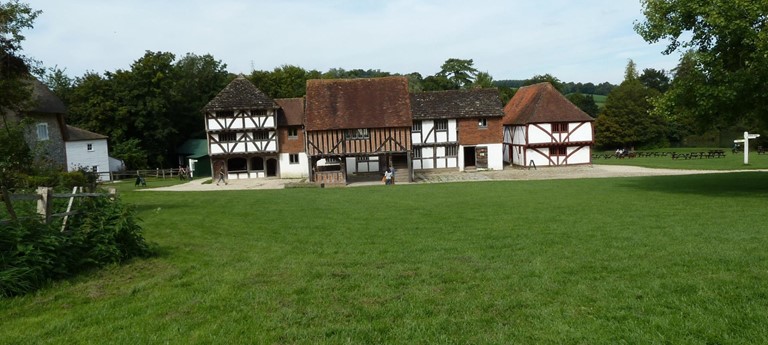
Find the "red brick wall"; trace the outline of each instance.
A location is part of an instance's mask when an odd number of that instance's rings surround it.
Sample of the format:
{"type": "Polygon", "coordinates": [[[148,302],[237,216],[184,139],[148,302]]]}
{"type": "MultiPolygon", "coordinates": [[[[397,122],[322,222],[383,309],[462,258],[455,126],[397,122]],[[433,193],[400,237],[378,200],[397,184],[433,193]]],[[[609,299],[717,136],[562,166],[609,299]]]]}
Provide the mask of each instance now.
{"type": "Polygon", "coordinates": [[[282,153],[299,153],[304,152],[304,130],[300,127],[296,125],[298,137],[292,138],[288,138],[288,127],[284,127],[278,128],[278,139],[279,151],[282,153]]]}
{"type": "Polygon", "coordinates": [[[495,143],[502,143],[503,137],[503,132],[502,117],[491,117],[487,119],[487,128],[480,128],[478,125],[479,118],[457,119],[458,135],[459,145],[471,145],[495,143]]]}

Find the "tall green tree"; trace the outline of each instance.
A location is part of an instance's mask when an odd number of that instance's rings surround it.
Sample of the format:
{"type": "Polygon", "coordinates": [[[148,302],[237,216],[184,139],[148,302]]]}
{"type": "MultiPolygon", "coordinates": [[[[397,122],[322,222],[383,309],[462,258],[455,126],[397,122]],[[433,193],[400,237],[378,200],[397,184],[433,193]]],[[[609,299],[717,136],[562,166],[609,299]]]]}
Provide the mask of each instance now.
{"type": "MultiPolygon", "coordinates": [[[[685,105],[694,116],[700,129],[721,128],[734,123],[754,121],[768,122],[768,70],[768,0],[713,0],[709,1],[687,0],[641,0],[645,21],[636,23],[635,30],[649,43],[667,41],[666,55],[678,51],[690,51],[687,63],[698,72],[683,75],[677,74],[674,79],[693,78],[689,81],[673,82],[672,89],[691,84],[696,80],[701,83],[692,90],[699,103],[685,105]]],[[[666,93],[667,103],[679,103],[680,93],[666,93]]]]}
{"type": "Polygon", "coordinates": [[[564,85],[562,81],[550,74],[545,74],[543,75],[536,75],[531,78],[524,81],[523,86],[526,86],[544,82],[548,82],[557,90],[562,93],[564,85]]]}
{"type": "MultiPolygon", "coordinates": [[[[273,71],[253,71],[248,78],[262,91],[273,98],[286,98],[303,97],[306,93],[306,81],[310,79],[319,79],[323,76],[318,70],[312,70],[308,71],[300,67],[292,65],[284,65],[275,68],[273,71]]],[[[341,75],[345,75],[342,69],[333,69],[341,75]]]]}
{"type": "Polygon", "coordinates": [[[659,70],[651,68],[646,68],[638,78],[641,82],[641,83],[647,87],[653,88],[662,93],[666,92],[669,88],[670,84],[670,78],[664,70],[659,70]]]}
{"type": "Polygon", "coordinates": [[[468,88],[472,86],[479,71],[473,66],[474,63],[472,59],[464,59],[450,58],[441,65],[441,69],[436,76],[438,85],[443,82],[442,76],[449,81],[452,85],[449,89],[455,89],[468,88]]]}
{"type": "Polygon", "coordinates": [[[493,79],[491,75],[487,72],[478,72],[472,86],[476,88],[489,88],[493,87],[493,79]]]}
{"type": "Polygon", "coordinates": [[[178,146],[188,138],[205,138],[205,121],[201,109],[223,89],[232,78],[226,70],[226,65],[209,54],[200,56],[188,53],[173,64],[174,76],[171,106],[172,111],[170,115],[173,119],[178,134],[174,141],[174,148],[178,146]]]}
{"type": "Polygon", "coordinates": [[[585,95],[576,91],[576,93],[567,94],[566,98],[583,111],[592,117],[596,117],[599,109],[592,94],[585,95]]]}
{"type": "Polygon", "coordinates": [[[37,62],[22,54],[22,43],[25,38],[23,34],[23,30],[33,28],[34,21],[42,11],[32,9],[28,4],[16,0],[7,2],[0,2],[0,115],[6,116],[9,111],[17,112],[27,107],[31,97],[31,88],[27,80],[31,69],[37,62]]]}
{"type": "Polygon", "coordinates": [[[607,148],[626,147],[647,148],[662,147],[668,144],[665,131],[666,127],[665,119],[651,112],[653,98],[660,96],[657,90],[644,86],[637,78],[636,68],[634,62],[630,60],[625,73],[625,80],[608,95],[605,106],[595,122],[596,146],[607,148]]]}

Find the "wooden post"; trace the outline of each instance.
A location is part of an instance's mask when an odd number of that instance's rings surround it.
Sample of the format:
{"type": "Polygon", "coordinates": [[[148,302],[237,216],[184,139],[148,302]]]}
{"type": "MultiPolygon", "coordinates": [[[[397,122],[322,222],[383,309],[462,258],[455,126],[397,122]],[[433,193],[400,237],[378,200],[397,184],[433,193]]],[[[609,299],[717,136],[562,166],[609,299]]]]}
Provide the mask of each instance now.
{"type": "Polygon", "coordinates": [[[0,188],[0,192],[2,193],[2,198],[4,203],[6,207],[6,209],[10,217],[10,219],[14,221],[17,220],[17,217],[14,210],[10,194],[7,189],[4,186],[0,188]]]}
{"type": "Polygon", "coordinates": [[[73,187],[72,194],[68,202],[68,205],[66,211],[67,215],[64,216],[62,223],[61,231],[59,232],[64,232],[66,228],[66,226],[69,216],[69,214],[68,214],[71,210],[73,202],[78,191],[78,187],[73,187]]]}
{"type": "Polygon", "coordinates": [[[53,195],[53,189],[49,187],[38,187],[37,192],[39,196],[37,204],[37,211],[43,218],[45,224],[49,224],[50,220],[53,195]]]}

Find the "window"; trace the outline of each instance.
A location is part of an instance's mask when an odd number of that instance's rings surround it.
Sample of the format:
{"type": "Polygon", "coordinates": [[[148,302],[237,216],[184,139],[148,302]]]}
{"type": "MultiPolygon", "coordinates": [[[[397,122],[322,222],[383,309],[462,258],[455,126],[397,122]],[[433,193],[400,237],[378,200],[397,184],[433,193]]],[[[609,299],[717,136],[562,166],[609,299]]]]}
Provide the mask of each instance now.
{"type": "Polygon", "coordinates": [[[234,117],[234,111],[217,111],[216,114],[217,117],[234,117]]]}
{"type": "Polygon", "coordinates": [[[219,141],[221,142],[225,142],[229,141],[229,142],[237,140],[236,133],[232,132],[226,132],[224,133],[220,133],[219,136],[219,141]]]}
{"type": "Polygon", "coordinates": [[[47,123],[38,123],[37,126],[37,136],[39,141],[42,141],[49,140],[48,125],[47,123]]]}
{"type": "Polygon", "coordinates": [[[483,128],[487,128],[487,119],[483,118],[480,118],[478,122],[478,127],[483,128]]]}
{"type": "Polygon", "coordinates": [[[566,156],[567,154],[567,148],[564,146],[558,146],[556,147],[550,147],[550,156],[566,156]]]}
{"type": "Polygon", "coordinates": [[[369,138],[369,136],[368,129],[350,129],[345,132],[345,139],[350,140],[370,139],[369,138]]]}
{"type": "Polygon", "coordinates": [[[413,150],[413,158],[416,159],[422,158],[422,150],[421,148],[417,148],[413,150]]]}
{"type": "Polygon", "coordinates": [[[448,157],[457,156],[458,154],[458,147],[456,146],[447,146],[446,149],[446,156],[448,157]]]}
{"type": "Polygon", "coordinates": [[[270,138],[270,133],[267,131],[257,131],[253,133],[253,136],[254,140],[269,140],[270,138]]]}
{"type": "Polygon", "coordinates": [[[90,143],[88,144],[87,145],[87,150],[88,152],[92,152],[94,151],[93,146],[94,145],[90,143]]]}
{"type": "Polygon", "coordinates": [[[555,133],[567,133],[568,131],[568,123],[553,123],[552,126],[552,132],[555,133]]]}
{"type": "Polygon", "coordinates": [[[289,154],[289,163],[292,164],[299,164],[299,155],[297,154],[289,154]]]}
{"type": "Polygon", "coordinates": [[[412,127],[412,132],[421,132],[422,130],[422,122],[420,121],[414,121],[412,127]]]}
{"type": "Polygon", "coordinates": [[[435,120],[435,130],[440,131],[447,131],[448,129],[448,120],[435,120]]]}
{"type": "Polygon", "coordinates": [[[93,167],[92,165],[91,171],[94,172],[98,172],[98,167],[99,166],[95,165],[93,167]]]}
{"type": "Polygon", "coordinates": [[[289,127],[288,130],[288,137],[294,139],[296,139],[298,136],[298,127],[289,127]]]}
{"type": "Polygon", "coordinates": [[[263,109],[255,109],[251,110],[251,116],[263,115],[267,115],[267,110],[263,109]]]}

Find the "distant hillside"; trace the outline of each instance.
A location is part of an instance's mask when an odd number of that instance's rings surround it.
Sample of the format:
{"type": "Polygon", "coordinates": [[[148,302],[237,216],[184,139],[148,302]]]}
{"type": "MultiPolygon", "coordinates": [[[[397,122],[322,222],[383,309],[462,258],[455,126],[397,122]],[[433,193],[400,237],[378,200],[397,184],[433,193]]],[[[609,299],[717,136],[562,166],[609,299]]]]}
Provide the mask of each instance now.
{"type": "MultiPolygon", "coordinates": [[[[562,83],[563,88],[562,93],[567,94],[578,92],[584,94],[589,94],[606,96],[617,86],[607,82],[604,82],[597,85],[590,82],[588,83],[580,83],[569,82],[565,83],[562,83]]],[[[498,80],[493,82],[494,86],[499,87],[519,88],[525,84],[527,80],[498,80]]],[[[595,96],[596,103],[601,103],[595,96]]]]}

